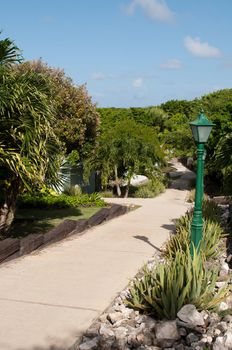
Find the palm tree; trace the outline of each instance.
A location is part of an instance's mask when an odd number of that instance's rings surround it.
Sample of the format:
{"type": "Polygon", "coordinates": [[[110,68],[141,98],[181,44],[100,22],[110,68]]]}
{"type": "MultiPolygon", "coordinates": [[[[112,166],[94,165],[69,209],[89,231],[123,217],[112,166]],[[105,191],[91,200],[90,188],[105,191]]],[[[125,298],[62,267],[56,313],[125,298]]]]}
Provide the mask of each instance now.
{"type": "Polygon", "coordinates": [[[222,174],[223,180],[223,189],[226,194],[231,195],[232,193],[232,134],[231,132],[221,136],[215,150],[214,155],[213,161],[211,165],[215,172],[215,170],[220,174],[222,174]]]}
{"type": "Polygon", "coordinates": [[[217,146],[215,152],[216,165],[221,169],[224,169],[232,166],[232,133],[228,133],[228,134],[222,136],[219,141],[217,146]]]}
{"type": "MultiPolygon", "coordinates": [[[[53,131],[51,126],[54,116],[52,105],[49,92],[49,85],[46,79],[38,74],[30,72],[22,74],[10,69],[8,63],[13,63],[13,51],[7,49],[5,54],[10,53],[8,61],[6,56],[1,58],[1,62],[6,62],[6,67],[4,63],[0,69],[0,122],[1,126],[0,135],[0,186],[3,197],[0,201],[0,234],[5,235],[9,229],[14,217],[17,199],[20,193],[27,189],[38,187],[47,182],[55,182],[58,178],[58,171],[61,161],[62,148],[60,143],[53,131]]],[[[14,57],[18,58],[17,53],[14,57]]]]}
{"type": "MultiPolygon", "coordinates": [[[[14,42],[8,38],[4,38],[6,39],[0,40],[0,65],[9,66],[18,62],[18,63],[22,61],[22,57],[21,52],[14,42]]],[[[0,34],[2,33],[0,30],[0,34]]]]}

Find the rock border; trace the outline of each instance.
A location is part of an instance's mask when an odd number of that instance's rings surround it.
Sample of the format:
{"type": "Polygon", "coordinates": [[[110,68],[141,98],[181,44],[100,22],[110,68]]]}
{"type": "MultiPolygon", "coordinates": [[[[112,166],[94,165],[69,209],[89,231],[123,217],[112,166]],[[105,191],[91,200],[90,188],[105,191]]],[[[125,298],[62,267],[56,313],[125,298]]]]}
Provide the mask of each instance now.
{"type": "MultiPolygon", "coordinates": [[[[159,320],[134,310],[126,306],[124,301],[129,295],[129,284],[123,291],[118,294],[107,308],[98,316],[94,319],[88,329],[80,336],[69,350],[232,350],[232,287],[225,300],[220,302],[217,313],[204,310],[199,312],[194,305],[188,304],[183,306],[177,314],[176,320],[159,320]]],[[[223,250],[218,259],[220,270],[219,276],[224,276],[223,280],[216,283],[216,291],[224,287],[226,283],[232,285],[232,270],[227,263],[231,261],[231,256],[227,256],[227,252],[223,250]]],[[[148,269],[152,269],[157,263],[163,261],[162,256],[156,253],[152,258],[147,261],[146,265],[148,269]]],[[[224,220],[228,215],[228,208],[224,208],[224,220]]],[[[141,270],[139,270],[135,277],[141,276],[141,270]]]]}
{"type": "Polygon", "coordinates": [[[83,234],[86,230],[129,212],[133,206],[126,206],[117,204],[113,204],[108,208],[103,208],[93,215],[88,219],[84,219],[74,220],[67,219],[60,223],[58,226],[44,234],[29,234],[28,236],[21,238],[7,238],[1,241],[0,242],[0,264],[8,261],[28,254],[38,249],[40,249],[71,236],[83,234]]]}
{"type": "MultiPolygon", "coordinates": [[[[232,350],[232,313],[232,293],[229,294],[225,302],[221,302],[219,306],[219,311],[228,311],[228,314],[219,316],[216,312],[203,311],[199,312],[194,305],[187,304],[182,307],[177,314],[176,320],[158,320],[148,315],[142,314],[134,310],[127,307],[124,302],[129,293],[128,287],[119,293],[107,309],[93,321],[91,325],[73,345],[69,350],[232,350]]],[[[151,268],[156,264],[160,257],[155,256],[147,262],[147,266],[151,268]]],[[[231,273],[227,264],[227,277],[231,273]]],[[[223,265],[221,268],[225,268],[225,262],[222,261],[223,265]]],[[[218,290],[223,286],[217,285],[218,290]]]]}

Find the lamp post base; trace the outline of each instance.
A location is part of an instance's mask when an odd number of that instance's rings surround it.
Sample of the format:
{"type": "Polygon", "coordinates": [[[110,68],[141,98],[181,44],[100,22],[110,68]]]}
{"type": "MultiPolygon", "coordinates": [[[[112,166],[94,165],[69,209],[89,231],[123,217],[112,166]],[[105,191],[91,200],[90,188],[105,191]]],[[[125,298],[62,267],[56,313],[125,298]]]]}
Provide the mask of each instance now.
{"type": "Polygon", "coordinates": [[[198,252],[200,244],[202,237],[203,225],[202,212],[200,211],[198,212],[194,212],[194,215],[191,227],[191,231],[190,250],[192,256],[193,254],[193,245],[198,252]]]}

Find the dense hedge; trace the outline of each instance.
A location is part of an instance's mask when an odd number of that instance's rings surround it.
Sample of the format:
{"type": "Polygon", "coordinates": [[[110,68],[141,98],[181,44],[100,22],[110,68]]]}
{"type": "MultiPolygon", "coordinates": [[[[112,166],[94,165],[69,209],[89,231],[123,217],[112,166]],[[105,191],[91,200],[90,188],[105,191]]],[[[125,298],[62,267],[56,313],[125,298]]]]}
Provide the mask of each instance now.
{"type": "Polygon", "coordinates": [[[55,209],[63,208],[67,208],[85,206],[97,206],[102,207],[107,205],[101,198],[99,194],[95,193],[89,195],[87,194],[83,194],[79,196],[72,196],[64,194],[58,195],[60,196],[56,196],[49,194],[45,194],[38,193],[34,194],[24,194],[19,198],[18,203],[18,208],[57,208],[55,209]]]}

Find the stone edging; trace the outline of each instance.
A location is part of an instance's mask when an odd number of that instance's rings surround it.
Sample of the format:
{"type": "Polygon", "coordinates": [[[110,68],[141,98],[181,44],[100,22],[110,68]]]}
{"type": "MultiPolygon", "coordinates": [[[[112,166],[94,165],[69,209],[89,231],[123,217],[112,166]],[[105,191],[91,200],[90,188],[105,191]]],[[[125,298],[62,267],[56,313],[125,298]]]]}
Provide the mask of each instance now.
{"type": "Polygon", "coordinates": [[[80,234],[87,230],[104,222],[124,214],[131,210],[130,206],[125,206],[117,204],[112,204],[110,208],[103,208],[96,213],[88,219],[71,220],[67,219],[62,222],[56,227],[48,232],[44,234],[30,234],[23,238],[7,238],[0,242],[0,263],[8,261],[22,256],[30,253],[38,249],[44,248],[53,243],[76,234],[80,234]]]}

